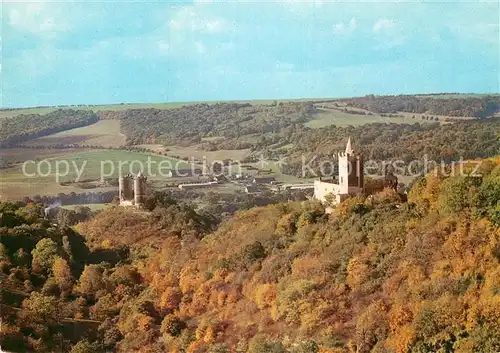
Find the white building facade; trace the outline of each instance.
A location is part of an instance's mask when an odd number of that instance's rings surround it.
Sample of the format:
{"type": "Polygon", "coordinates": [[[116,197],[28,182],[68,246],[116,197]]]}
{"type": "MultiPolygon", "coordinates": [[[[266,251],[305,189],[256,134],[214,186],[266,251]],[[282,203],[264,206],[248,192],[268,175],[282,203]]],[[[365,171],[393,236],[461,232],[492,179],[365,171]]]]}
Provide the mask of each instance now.
{"type": "Polygon", "coordinates": [[[320,179],[314,181],[314,198],[324,203],[338,204],[348,197],[356,195],[360,195],[364,193],[364,165],[363,156],[357,153],[353,150],[350,137],[347,143],[345,152],[338,153],[338,178],[334,181],[323,181],[320,179]]]}

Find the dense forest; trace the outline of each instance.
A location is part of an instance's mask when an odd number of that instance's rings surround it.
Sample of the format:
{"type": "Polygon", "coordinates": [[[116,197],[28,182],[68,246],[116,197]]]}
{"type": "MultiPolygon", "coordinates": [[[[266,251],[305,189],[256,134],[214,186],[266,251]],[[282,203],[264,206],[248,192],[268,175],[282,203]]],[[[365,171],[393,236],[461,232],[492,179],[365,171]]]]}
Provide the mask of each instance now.
{"type": "Polygon", "coordinates": [[[416,182],[405,203],[394,191],[387,189],[368,197],[354,197],[341,203],[331,215],[326,215],[323,206],[312,201],[282,203],[240,211],[220,224],[211,214],[198,212],[187,205],[159,193],[146,204],[150,212],[137,212],[117,207],[104,211],[72,228],[55,226],[43,217],[43,204],[0,203],[0,260],[2,288],[2,328],[0,344],[7,351],[93,353],[97,352],[316,353],[366,353],[370,352],[421,353],[427,352],[490,353],[500,349],[500,158],[482,161],[481,177],[449,176],[434,172],[416,182]]]}
{"type": "Polygon", "coordinates": [[[5,147],[29,140],[67,130],[88,125],[95,123],[99,120],[98,116],[91,111],[77,110],[66,110],[60,109],[44,115],[34,114],[24,114],[11,118],[0,119],[0,146],[5,147]]]}
{"type": "Polygon", "coordinates": [[[279,144],[293,144],[293,147],[285,150],[277,148],[271,150],[267,148],[267,155],[274,157],[281,155],[288,156],[283,172],[300,176],[303,155],[308,162],[313,155],[317,159],[310,164],[316,167],[321,160],[330,159],[344,148],[348,135],[352,138],[356,145],[356,149],[364,155],[365,159],[383,161],[400,160],[406,163],[416,160],[423,161],[424,156],[433,161],[457,161],[461,158],[468,159],[496,155],[500,149],[500,118],[489,118],[491,119],[458,122],[453,124],[397,124],[377,123],[367,124],[355,127],[341,127],[331,126],[319,129],[292,129],[287,137],[277,140],[279,144]]]}
{"type": "Polygon", "coordinates": [[[464,98],[435,98],[423,96],[409,95],[387,96],[381,96],[367,95],[367,96],[343,100],[347,105],[367,110],[376,113],[395,113],[399,112],[420,113],[432,114],[448,116],[481,117],[491,116],[496,112],[500,112],[500,96],[491,96],[464,98]]]}
{"type": "Polygon", "coordinates": [[[49,205],[55,203],[62,205],[92,204],[93,203],[107,203],[111,202],[114,198],[118,196],[118,190],[114,190],[112,191],[107,191],[89,192],[79,193],[71,192],[67,194],[63,193],[59,193],[58,195],[36,195],[32,197],[25,197],[23,201],[26,203],[41,203],[49,205]]]}
{"type": "Polygon", "coordinates": [[[316,111],[312,103],[299,103],[289,102],[272,105],[259,105],[228,103],[204,104],[189,105],[179,108],[166,110],[152,109],[134,109],[116,113],[121,121],[122,132],[126,135],[128,144],[154,143],[175,144],[191,144],[200,142],[202,137],[222,136],[228,138],[236,138],[246,135],[279,132],[282,128],[295,124],[300,124],[310,120],[316,111]]]}

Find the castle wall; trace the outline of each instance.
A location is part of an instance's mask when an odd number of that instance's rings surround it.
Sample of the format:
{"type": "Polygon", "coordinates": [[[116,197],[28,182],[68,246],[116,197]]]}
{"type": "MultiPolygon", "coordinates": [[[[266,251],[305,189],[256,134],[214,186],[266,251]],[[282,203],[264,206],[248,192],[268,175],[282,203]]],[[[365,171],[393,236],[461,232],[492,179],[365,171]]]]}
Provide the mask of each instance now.
{"type": "Polygon", "coordinates": [[[337,200],[337,195],[339,195],[340,191],[340,186],[341,185],[332,183],[320,181],[321,180],[315,180],[314,183],[314,198],[322,202],[326,202],[326,196],[332,193],[335,197],[335,202],[338,203],[337,200]]]}

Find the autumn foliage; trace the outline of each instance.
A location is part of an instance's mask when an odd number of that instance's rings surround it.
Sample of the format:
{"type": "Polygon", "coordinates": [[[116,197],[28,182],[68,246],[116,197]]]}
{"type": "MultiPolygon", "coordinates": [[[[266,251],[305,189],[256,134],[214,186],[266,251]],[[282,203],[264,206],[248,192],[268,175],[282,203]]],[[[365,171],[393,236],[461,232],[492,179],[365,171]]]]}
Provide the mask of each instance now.
{"type": "Polygon", "coordinates": [[[65,247],[60,232],[50,231],[42,220],[29,223],[20,216],[20,210],[30,206],[1,204],[3,215],[1,220],[3,277],[14,294],[30,282],[34,289],[26,298],[12,299],[8,306],[20,308],[19,312],[2,312],[9,323],[1,338],[3,343],[21,342],[25,346],[48,352],[57,345],[51,336],[56,325],[69,325],[69,318],[94,321],[91,336],[70,337],[60,332],[68,347],[81,351],[90,345],[95,352],[232,352],[347,353],[494,352],[500,350],[500,163],[491,159],[480,177],[466,176],[452,177],[434,172],[416,182],[406,203],[391,190],[385,190],[369,198],[357,197],[346,200],[328,216],[321,205],[312,201],[285,203],[238,212],[214,231],[203,232],[197,216],[182,207],[156,211],[151,215],[127,215],[118,209],[108,211],[77,227],[91,249],[87,258],[97,258],[79,269],[76,237],[65,247]],[[99,261],[100,257],[119,250],[123,257],[114,261],[99,261]],[[111,220],[120,227],[104,228],[111,220]],[[146,237],[149,230],[156,241],[146,237]],[[53,280],[55,286],[46,285],[53,280]]]}

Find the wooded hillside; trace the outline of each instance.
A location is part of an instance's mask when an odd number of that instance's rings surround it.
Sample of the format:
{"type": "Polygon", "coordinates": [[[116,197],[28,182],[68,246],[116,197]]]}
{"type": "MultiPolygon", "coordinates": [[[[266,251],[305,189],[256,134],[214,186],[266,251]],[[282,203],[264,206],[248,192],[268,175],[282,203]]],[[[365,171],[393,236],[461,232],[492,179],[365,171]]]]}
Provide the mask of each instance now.
{"type": "Polygon", "coordinates": [[[91,221],[78,225],[75,231],[55,227],[41,218],[42,206],[0,203],[0,217],[2,288],[2,348],[16,352],[36,351],[107,352],[160,352],[339,353],[392,352],[396,353],[451,352],[494,352],[500,349],[500,164],[498,158],[482,162],[480,177],[431,174],[414,185],[406,204],[392,190],[385,190],[368,198],[357,197],[346,200],[330,215],[325,215],[323,207],[315,202],[292,202],[240,211],[214,231],[210,218],[169,199],[157,200],[156,209],[150,214],[129,212],[118,208],[104,211],[91,221]]]}
{"type": "Polygon", "coordinates": [[[315,166],[325,158],[331,160],[336,153],[343,150],[349,135],[355,142],[356,149],[364,155],[366,159],[384,161],[401,160],[406,163],[417,160],[423,161],[424,156],[430,160],[440,162],[458,161],[461,157],[465,159],[476,158],[485,158],[497,154],[500,149],[500,118],[491,118],[483,120],[458,122],[453,124],[398,124],[376,123],[353,127],[340,127],[332,126],[319,129],[301,130],[297,129],[292,132],[286,142],[293,144],[293,148],[283,151],[276,149],[267,153],[271,156],[288,155],[284,171],[289,174],[300,175],[302,166],[302,156],[306,157],[307,162],[311,157],[316,156],[316,160],[310,165],[315,166]]]}
{"type": "Polygon", "coordinates": [[[20,115],[12,118],[8,118],[0,120],[0,146],[6,146],[49,135],[59,132],[96,123],[99,119],[98,116],[91,111],[75,110],[65,110],[59,109],[59,110],[43,115],[36,114],[20,115]]]}
{"type": "Polygon", "coordinates": [[[200,104],[184,106],[180,108],[165,110],[152,109],[132,110],[117,113],[121,120],[122,130],[126,136],[129,144],[152,143],[176,144],[185,142],[190,144],[200,142],[202,137],[219,136],[229,138],[235,138],[246,135],[277,132],[286,126],[303,123],[310,119],[315,112],[313,105],[309,103],[284,103],[271,106],[229,103],[219,103],[215,104],[200,104]]]}
{"type": "Polygon", "coordinates": [[[377,113],[394,113],[399,112],[420,113],[424,113],[449,116],[464,116],[484,117],[492,115],[496,112],[500,111],[500,96],[468,97],[470,98],[438,98],[412,95],[382,96],[366,95],[368,96],[342,100],[350,106],[368,110],[377,113]]]}

